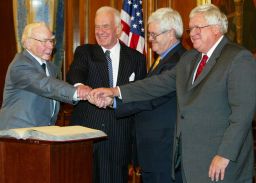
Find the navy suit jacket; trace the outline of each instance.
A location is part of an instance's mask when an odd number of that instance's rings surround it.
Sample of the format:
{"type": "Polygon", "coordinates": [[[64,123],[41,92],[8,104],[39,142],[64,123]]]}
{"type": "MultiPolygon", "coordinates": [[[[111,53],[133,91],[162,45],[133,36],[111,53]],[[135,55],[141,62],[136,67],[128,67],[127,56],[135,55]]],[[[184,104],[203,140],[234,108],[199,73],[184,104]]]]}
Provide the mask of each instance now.
{"type": "MultiPolygon", "coordinates": [[[[131,130],[133,123],[133,118],[129,117],[121,119],[116,118],[114,110],[110,108],[104,109],[100,109],[86,101],[80,101],[74,108],[71,119],[71,125],[80,125],[101,130],[105,132],[108,136],[108,140],[101,144],[103,153],[99,153],[96,157],[97,152],[94,152],[95,172],[96,176],[95,180],[102,177],[107,182],[117,182],[120,178],[119,173],[123,171],[116,171],[112,168],[116,166],[123,167],[127,166],[130,160],[131,142],[131,130]],[[107,165],[106,171],[107,173],[101,172],[107,165]],[[110,171],[114,172],[114,177],[110,171]]],[[[67,75],[67,79],[71,84],[82,83],[91,86],[92,88],[105,87],[109,87],[109,81],[107,61],[101,46],[94,44],[88,44],[77,47],[74,56],[74,60],[67,75]]],[[[117,85],[127,84],[131,82],[130,79],[131,75],[135,75],[135,81],[144,78],[146,74],[146,61],[144,56],[137,51],[121,44],[120,53],[120,60],[117,81],[117,85]]],[[[127,171],[125,173],[127,176],[127,171]]]]}
{"type": "MultiPolygon", "coordinates": [[[[176,92],[174,91],[164,96],[151,100],[139,102],[135,102],[126,104],[120,104],[118,101],[118,106],[116,110],[116,113],[118,117],[135,114],[135,125],[137,148],[137,152],[139,164],[143,171],[151,172],[160,171],[171,171],[171,162],[174,131],[176,120],[177,107],[176,106],[176,92]]],[[[158,65],[154,70],[150,69],[147,77],[159,74],[174,67],[179,60],[180,56],[186,51],[180,42],[176,47],[175,47],[162,59],[158,65]]]]}

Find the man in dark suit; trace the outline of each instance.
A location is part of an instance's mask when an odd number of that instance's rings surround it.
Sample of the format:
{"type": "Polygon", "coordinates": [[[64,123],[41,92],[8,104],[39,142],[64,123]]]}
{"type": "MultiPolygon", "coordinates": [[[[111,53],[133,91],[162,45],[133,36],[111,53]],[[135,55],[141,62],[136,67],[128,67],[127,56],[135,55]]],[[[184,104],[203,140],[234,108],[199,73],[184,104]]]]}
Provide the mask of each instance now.
{"type": "Polygon", "coordinates": [[[23,31],[22,40],[22,45],[25,50],[21,53],[17,53],[15,57],[9,66],[6,77],[4,90],[3,103],[0,112],[0,129],[19,128],[26,127],[41,126],[54,125],[59,111],[59,101],[65,102],[73,104],[75,100],[78,100],[77,95],[85,99],[88,92],[87,87],[79,86],[77,90],[74,86],[56,79],[58,71],[56,66],[52,63],[50,61],[55,41],[54,36],[47,26],[44,22],[36,23],[28,24],[23,31]],[[84,87],[86,91],[79,90],[84,87]],[[42,64],[44,65],[44,69],[42,68],[42,64]]]}
{"type": "MultiPolygon", "coordinates": [[[[145,57],[139,52],[119,43],[118,38],[122,30],[121,21],[119,13],[116,9],[109,7],[103,7],[97,10],[95,18],[95,33],[97,44],[90,44],[79,46],[76,50],[74,56],[74,60],[67,75],[67,80],[72,84],[78,85],[81,84],[91,86],[92,88],[113,86],[125,84],[145,77],[146,69],[145,57]],[[107,65],[109,60],[112,65],[107,65]],[[110,50],[110,55],[104,55],[109,52],[110,50]],[[112,72],[108,72],[108,70],[112,70],[112,72]]],[[[94,183],[128,183],[128,166],[131,156],[131,128],[133,124],[133,118],[129,117],[120,119],[117,120],[113,109],[109,108],[106,110],[100,109],[90,103],[81,101],[74,109],[71,119],[71,125],[81,125],[102,130],[109,136],[107,140],[96,143],[94,147],[94,172],[94,183]]]]}
{"type": "MultiPolygon", "coordinates": [[[[163,183],[182,182],[180,171],[177,171],[176,181],[173,181],[171,177],[171,169],[173,142],[176,120],[176,112],[177,114],[176,105],[176,93],[175,91],[156,99],[143,102],[138,102],[127,104],[117,106],[116,111],[117,115],[121,117],[127,115],[135,114],[136,150],[137,148],[138,163],[141,170],[143,183],[163,183]]],[[[149,40],[152,46],[152,50],[158,54],[159,56],[149,70],[147,77],[159,74],[174,67],[185,50],[180,41],[183,31],[183,23],[180,14],[170,8],[161,8],[154,12],[148,19],[148,28],[149,40]]]]}
{"type": "Polygon", "coordinates": [[[98,106],[103,107],[111,103],[110,98],[102,98],[108,96],[121,96],[124,103],[134,101],[147,100],[164,95],[172,91],[177,91],[178,109],[177,128],[175,141],[177,153],[176,159],[176,163],[181,162],[182,168],[183,182],[194,183],[205,183],[215,181],[219,181],[225,183],[251,183],[254,171],[252,125],[252,121],[256,106],[256,64],[255,60],[250,52],[242,47],[229,41],[224,35],[227,31],[227,17],[215,6],[211,4],[206,4],[194,8],[191,12],[189,26],[191,40],[195,49],[190,50],[183,55],[175,68],[160,75],[117,88],[111,89],[99,89],[91,92],[89,98],[95,97],[98,106]]]}

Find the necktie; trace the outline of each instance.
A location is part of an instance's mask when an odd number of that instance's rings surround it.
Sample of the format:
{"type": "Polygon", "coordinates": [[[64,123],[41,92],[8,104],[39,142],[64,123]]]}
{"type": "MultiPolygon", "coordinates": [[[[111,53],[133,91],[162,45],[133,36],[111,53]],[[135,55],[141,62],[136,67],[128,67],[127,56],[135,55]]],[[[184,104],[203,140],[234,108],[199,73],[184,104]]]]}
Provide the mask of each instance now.
{"type": "Polygon", "coordinates": [[[46,64],[44,62],[41,66],[46,73],[46,64]]]}
{"type": "Polygon", "coordinates": [[[154,63],[152,70],[154,70],[157,66],[159,63],[161,59],[160,55],[154,63]]]}
{"type": "MultiPolygon", "coordinates": [[[[56,104],[56,101],[55,100],[51,100],[50,105],[52,112],[51,117],[54,116],[56,104]]],[[[45,72],[47,75],[46,68],[46,63],[42,63],[41,66],[42,68],[45,72]]]]}
{"type": "Polygon", "coordinates": [[[109,81],[109,86],[112,87],[113,87],[113,76],[112,65],[112,61],[110,57],[110,52],[111,51],[107,50],[106,49],[105,54],[107,60],[108,66],[109,81]]]}
{"type": "Polygon", "coordinates": [[[203,55],[202,59],[201,60],[196,73],[195,80],[197,79],[197,78],[201,73],[203,69],[206,64],[207,59],[208,61],[208,56],[207,55],[203,55]]]}

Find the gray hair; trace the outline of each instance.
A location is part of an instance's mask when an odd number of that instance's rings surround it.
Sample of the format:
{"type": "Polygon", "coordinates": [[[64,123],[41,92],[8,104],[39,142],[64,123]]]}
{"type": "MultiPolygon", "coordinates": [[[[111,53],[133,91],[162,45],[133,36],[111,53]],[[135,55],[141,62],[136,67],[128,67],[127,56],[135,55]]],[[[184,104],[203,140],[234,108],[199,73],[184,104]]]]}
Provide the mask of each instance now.
{"type": "Polygon", "coordinates": [[[176,11],[170,8],[160,8],[154,12],[149,16],[148,23],[149,24],[153,22],[161,24],[160,25],[160,29],[162,32],[165,31],[169,30],[174,29],[176,34],[176,38],[178,38],[178,39],[182,36],[183,32],[183,24],[182,19],[179,13],[176,11]]]}
{"type": "Polygon", "coordinates": [[[37,22],[33,23],[26,25],[23,31],[21,42],[24,48],[25,48],[25,44],[26,40],[32,36],[33,32],[34,29],[40,27],[45,26],[43,27],[48,27],[46,23],[44,22],[37,22]]]}
{"type": "Polygon", "coordinates": [[[116,9],[112,7],[106,6],[104,6],[100,8],[96,11],[96,16],[101,13],[112,13],[114,16],[115,25],[118,27],[121,27],[121,21],[120,12],[116,9]]]}
{"type": "Polygon", "coordinates": [[[228,26],[228,21],[226,15],[220,11],[220,9],[216,6],[212,4],[206,4],[198,6],[191,11],[189,17],[190,19],[196,15],[197,14],[203,14],[204,18],[205,18],[209,25],[218,25],[222,34],[224,34],[227,32],[228,26]]]}

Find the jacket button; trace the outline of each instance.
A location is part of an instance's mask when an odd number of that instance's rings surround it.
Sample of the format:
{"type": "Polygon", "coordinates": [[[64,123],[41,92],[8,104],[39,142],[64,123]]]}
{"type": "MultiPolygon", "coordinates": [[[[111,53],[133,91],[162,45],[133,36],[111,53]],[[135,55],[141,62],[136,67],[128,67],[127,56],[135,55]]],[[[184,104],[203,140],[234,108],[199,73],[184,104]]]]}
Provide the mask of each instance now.
{"type": "Polygon", "coordinates": [[[184,119],[185,118],[182,114],[181,117],[181,119],[184,119]]]}

